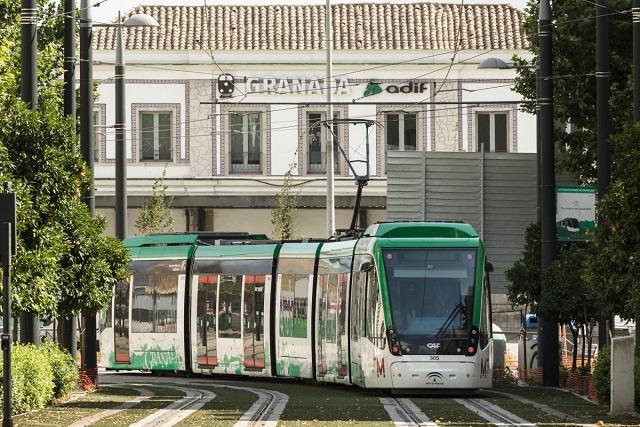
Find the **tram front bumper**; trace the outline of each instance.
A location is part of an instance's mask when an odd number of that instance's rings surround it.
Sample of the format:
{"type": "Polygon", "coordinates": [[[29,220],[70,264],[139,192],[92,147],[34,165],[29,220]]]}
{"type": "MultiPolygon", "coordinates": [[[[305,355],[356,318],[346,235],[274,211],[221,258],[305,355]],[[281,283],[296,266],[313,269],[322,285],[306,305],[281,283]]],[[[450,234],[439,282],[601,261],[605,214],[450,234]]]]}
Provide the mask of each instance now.
{"type": "Polygon", "coordinates": [[[444,361],[398,361],[391,364],[392,386],[395,389],[422,389],[426,388],[443,389],[466,389],[477,388],[478,376],[476,369],[476,362],[444,361]]]}

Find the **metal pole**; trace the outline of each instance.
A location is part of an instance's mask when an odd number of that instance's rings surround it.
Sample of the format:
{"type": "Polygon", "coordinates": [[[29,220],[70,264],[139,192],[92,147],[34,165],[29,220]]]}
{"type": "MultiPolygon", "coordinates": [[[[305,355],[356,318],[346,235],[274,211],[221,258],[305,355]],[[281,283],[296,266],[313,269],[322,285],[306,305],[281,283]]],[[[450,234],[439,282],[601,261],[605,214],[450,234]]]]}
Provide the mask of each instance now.
{"type": "Polygon", "coordinates": [[[12,374],[11,367],[11,335],[10,330],[11,308],[11,287],[10,274],[12,247],[11,239],[12,237],[12,224],[8,222],[2,222],[0,225],[0,245],[2,245],[0,252],[2,254],[3,282],[3,321],[2,334],[3,368],[3,427],[13,426],[11,395],[11,378],[12,374]]]}
{"type": "Polygon", "coordinates": [[[127,200],[126,177],[126,145],[125,90],[125,67],[122,36],[122,25],[120,13],[118,13],[116,58],[115,73],[115,146],[116,168],[115,189],[116,195],[115,199],[116,209],[116,236],[123,241],[127,235],[127,200]]]}
{"type": "MultiPolygon", "coordinates": [[[[80,46],[80,75],[81,115],[81,144],[83,157],[89,170],[90,180],[89,190],[84,198],[92,217],[95,213],[95,202],[93,184],[94,158],[94,146],[93,99],[92,50],[91,46],[92,38],[91,6],[88,0],[81,0],[80,46]]],[[[97,376],[96,337],[96,313],[84,313],[85,319],[85,335],[83,352],[84,368],[91,379],[95,380],[97,376]]]]}
{"type": "MultiPolygon", "coordinates": [[[[634,122],[637,124],[640,120],[640,0],[633,0],[632,17],[633,25],[633,58],[634,92],[634,122]]],[[[636,356],[640,356],[640,316],[636,316],[635,323],[635,352],[636,356]]]]}
{"type": "MultiPolygon", "coordinates": [[[[75,137],[76,134],[76,119],[75,72],[76,61],[75,56],[75,41],[76,11],[75,0],[64,0],[64,21],[65,25],[64,30],[64,115],[72,119],[72,132],[75,137]]],[[[72,356],[75,359],[77,351],[76,343],[77,339],[74,318],[70,318],[61,317],[62,329],[62,337],[61,341],[62,345],[72,356]]]]}
{"type": "Polygon", "coordinates": [[[633,62],[634,84],[634,122],[640,122],[640,0],[633,0],[632,16],[633,24],[633,62]]]}
{"type": "MultiPolygon", "coordinates": [[[[610,156],[608,144],[609,130],[609,114],[608,110],[609,92],[609,37],[608,33],[609,27],[606,5],[607,0],[597,0],[596,5],[596,67],[597,101],[597,166],[598,200],[602,200],[608,191],[610,183],[610,156]]],[[[608,343],[607,322],[607,316],[602,316],[599,322],[599,331],[598,335],[600,349],[608,343]]],[[[604,218],[600,217],[598,223],[603,224],[604,218]]]]}
{"type": "MultiPolygon", "coordinates": [[[[543,270],[551,267],[556,255],[556,238],[555,215],[556,208],[555,179],[554,124],[553,88],[552,73],[552,21],[549,0],[541,0],[539,14],[540,74],[539,83],[540,129],[541,187],[540,191],[541,207],[541,249],[542,255],[541,264],[543,270]]],[[[552,318],[545,320],[538,317],[538,321],[542,321],[539,353],[542,357],[543,375],[543,385],[548,386],[559,386],[559,365],[558,326],[556,320],[552,318]]]]}
{"type": "Polygon", "coordinates": [[[326,121],[328,124],[326,131],[326,177],[327,185],[326,208],[327,212],[326,217],[327,234],[329,238],[335,234],[335,216],[334,181],[334,153],[333,146],[334,142],[333,127],[332,80],[332,46],[333,42],[332,27],[332,13],[330,0],[326,0],[325,19],[326,58],[326,75],[325,88],[327,99],[327,113],[326,121]]]}
{"type": "MultiPolygon", "coordinates": [[[[37,74],[37,7],[36,0],[22,0],[21,5],[21,38],[22,46],[21,69],[21,98],[33,110],[38,109],[37,74]]],[[[39,317],[30,313],[25,313],[21,315],[20,325],[21,329],[20,340],[24,343],[32,343],[38,346],[40,339],[39,317]]]]}
{"type": "Polygon", "coordinates": [[[37,109],[38,105],[37,78],[37,7],[36,0],[21,0],[21,38],[22,46],[21,69],[21,99],[28,104],[32,110],[37,109]]]}

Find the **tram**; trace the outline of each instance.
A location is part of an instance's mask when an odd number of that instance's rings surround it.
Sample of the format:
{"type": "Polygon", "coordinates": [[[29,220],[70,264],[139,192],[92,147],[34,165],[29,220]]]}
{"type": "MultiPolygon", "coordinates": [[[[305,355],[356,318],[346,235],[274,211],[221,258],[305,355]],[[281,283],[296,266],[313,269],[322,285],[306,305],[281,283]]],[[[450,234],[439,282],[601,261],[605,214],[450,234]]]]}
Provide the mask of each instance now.
{"type": "Polygon", "coordinates": [[[100,319],[101,366],[115,370],[138,370],[241,375],[253,377],[291,377],[371,388],[396,390],[439,389],[471,390],[491,387],[493,366],[489,272],[482,241],[470,225],[450,222],[390,222],[371,225],[360,237],[325,241],[276,242],[239,236],[206,242],[196,234],[173,234],[131,238],[124,241],[131,254],[130,279],[116,285],[112,302],[100,319]]]}

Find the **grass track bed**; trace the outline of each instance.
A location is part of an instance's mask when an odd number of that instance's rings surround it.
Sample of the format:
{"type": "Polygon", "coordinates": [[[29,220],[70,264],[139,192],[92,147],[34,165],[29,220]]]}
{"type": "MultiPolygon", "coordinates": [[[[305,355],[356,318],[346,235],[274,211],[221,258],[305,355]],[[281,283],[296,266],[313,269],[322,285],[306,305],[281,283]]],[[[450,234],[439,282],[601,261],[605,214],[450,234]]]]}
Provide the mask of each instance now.
{"type": "Polygon", "coordinates": [[[25,414],[16,416],[13,418],[15,426],[54,426],[58,427],[70,424],[77,420],[103,411],[117,406],[124,402],[132,399],[137,395],[137,391],[124,387],[105,387],[74,400],[25,414]]]}
{"type": "Polygon", "coordinates": [[[445,425],[461,425],[488,426],[490,425],[483,419],[463,406],[458,404],[450,397],[409,397],[432,421],[445,425]]]}
{"type": "Polygon", "coordinates": [[[154,396],[129,409],[120,412],[112,416],[103,419],[92,425],[109,427],[118,426],[127,426],[140,420],[164,408],[173,402],[184,397],[184,393],[178,390],[154,386],[146,386],[142,387],[154,392],[154,396]]]}
{"type": "MultiPolygon", "coordinates": [[[[306,384],[302,382],[284,381],[277,382],[259,381],[226,381],[222,383],[231,385],[278,391],[289,396],[289,400],[277,426],[287,427],[300,426],[325,426],[334,427],[346,425],[360,425],[370,427],[392,427],[393,425],[379,400],[379,395],[353,387],[334,385],[306,384]]],[[[215,392],[222,394],[222,389],[215,392]]]]}
{"type": "Polygon", "coordinates": [[[596,423],[601,420],[607,423],[612,423],[626,425],[640,425],[640,416],[623,415],[611,416],[608,414],[609,410],[609,406],[598,405],[588,402],[572,393],[556,389],[534,386],[527,387],[496,387],[496,391],[502,391],[519,395],[536,402],[542,403],[567,414],[576,417],[580,422],[589,423],[596,423]]]}
{"type": "Polygon", "coordinates": [[[530,422],[538,424],[554,424],[569,422],[566,420],[559,419],[536,408],[534,406],[519,402],[508,397],[490,393],[478,393],[478,397],[498,406],[503,409],[516,415],[530,422]]]}
{"type": "Polygon", "coordinates": [[[245,391],[226,388],[209,387],[198,384],[193,386],[196,388],[210,390],[216,393],[216,398],[206,404],[199,410],[176,425],[180,426],[214,426],[219,427],[233,426],[257,399],[255,394],[245,391]]]}

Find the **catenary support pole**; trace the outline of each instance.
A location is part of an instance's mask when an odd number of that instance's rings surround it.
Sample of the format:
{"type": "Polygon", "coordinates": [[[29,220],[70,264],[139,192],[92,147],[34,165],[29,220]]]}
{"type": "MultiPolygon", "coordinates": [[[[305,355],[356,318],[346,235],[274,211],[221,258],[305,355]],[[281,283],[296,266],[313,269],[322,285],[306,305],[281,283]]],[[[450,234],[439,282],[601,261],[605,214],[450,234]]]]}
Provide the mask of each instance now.
{"type": "Polygon", "coordinates": [[[11,378],[12,374],[11,367],[11,335],[10,330],[11,308],[11,283],[10,272],[12,248],[12,224],[8,222],[2,222],[0,225],[0,250],[3,273],[2,279],[3,305],[2,303],[3,311],[2,343],[3,361],[3,427],[8,427],[13,426],[11,394],[12,396],[11,378]]]}
{"type": "Polygon", "coordinates": [[[127,236],[127,199],[126,176],[126,149],[125,86],[125,67],[122,34],[122,25],[120,13],[118,13],[115,77],[115,155],[116,168],[115,191],[116,195],[115,199],[116,209],[116,236],[123,241],[127,236]]]}
{"type": "MultiPolygon", "coordinates": [[[[611,177],[610,155],[608,146],[609,130],[609,113],[608,109],[609,93],[609,30],[607,0],[596,0],[596,86],[597,103],[596,107],[597,121],[597,166],[598,200],[602,200],[608,191],[611,177]]],[[[608,344],[607,316],[603,316],[599,321],[599,330],[598,339],[600,348],[608,344]]],[[[603,224],[604,218],[598,218],[599,224],[603,224]]]]}
{"type": "MultiPolygon", "coordinates": [[[[37,4],[36,0],[22,0],[21,5],[21,38],[22,46],[21,69],[21,98],[32,110],[36,110],[38,106],[37,69],[37,4]]],[[[26,313],[21,316],[20,323],[20,341],[24,343],[31,343],[38,345],[40,341],[40,332],[39,317],[30,313],[26,313]]]]}
{"type": "MultiPolygon", "coordinates": [[[[555,177],[554,113],[553,98],[552,61],[552,31],[551,8],[548,0],[541,0],[539,14],[540,76],[538,80],[539,88],[539,106],[540,110],[541,186],[540,195],[541,205],[542,269],[550,268],[556,256],[556,233],[555,220],[556,200],[555,177]]],[[[541,324],[540,354],[542,355],[543,377],[543,385],[548,386],[559,386],[559,360],[558,327],[557,322],[551,317],[541,319],[538,315],[538,320],[541,324]]]]}
{"type": "MultiPolygon", "coordinates": [[[[89,169],[90,183],[89,190],[84,197],[92,217],[95,213],[95,202],[93,184],[94,149],[93,96],[93,89],[92,50],[91,46],[92,38],[91,6],[89,0],[81,0],[80,38],[80,85],[81,107],[80,122],[82,155],[89,169]]],[[[88,375],[95,381],[97,374],[96,313],[84,313],[85,335],[83,352],[84,363],[83,367],[88,375]]]]}
{"type": "Polygon", "coordinates": [[[332,13],[330,0],[326,0],[326,4],[325,15],[326,65],[326,76],[325,87],[327,102],[326,122],[328,125],[326,129],[326,159],[325,163],[326,171],[327,190],[326,201],[326,225],[328,238],[335,234],[335,226],[334,165],[335,160],[333,146],[334,142],[333,127],[332,80],[332,47],[333,43],[332,24],[332,13]]]}
{"type": "MultiPolygon", "coordinates": [[[[634,121],[636,124],[640,122],[640,0],[633,0],[632,14],[633,38],[633,75],[634,81],[633,85],[634,89],[634,121]]],[[[637,315],[635,321],[635,352],[636,356],[640,356],[640,315],[637,315]]]]}
{"type": "MultiPolygon", "coordinates": [[[[72,119],[72,133],[76,135],[76,119],[75,70],[76,66],[75,49],[76,37],[76,9],[75,0],[64,0],[64,114],[72,119]]],[[[61,317],[62,329],[62,345],[72,356],[75,361],[77,350],[76,342],[77,338],[74,317],[69,318],[61,317]]]]}

